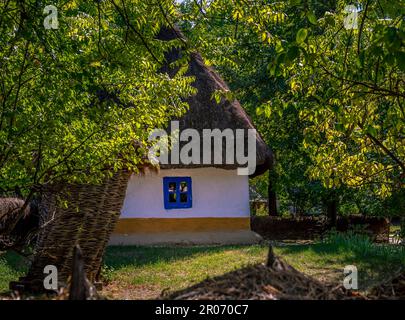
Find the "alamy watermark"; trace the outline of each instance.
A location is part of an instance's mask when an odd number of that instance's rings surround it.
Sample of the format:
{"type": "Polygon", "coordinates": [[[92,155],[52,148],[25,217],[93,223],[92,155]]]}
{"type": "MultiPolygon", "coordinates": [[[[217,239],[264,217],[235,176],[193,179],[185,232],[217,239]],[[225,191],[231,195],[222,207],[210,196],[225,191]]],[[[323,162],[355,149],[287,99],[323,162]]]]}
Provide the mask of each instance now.
{"type": "Polygon", "coordinates": [[[54,265],[46,265],[43,271],[46,275],[43,281],[43,285],[46,290],[57,290],[58,288],[58,271],[56,266],[54,265]]]}
{"type": "Polygon", "coordinates": [[[352,265],[346,265],[343,272],[345,276],[343,281],[343,285],[345,289],[349,290],[352,289],[357,290],[358,288],[358,271],[356,266],[352,265]]]}
{"type": "Polygon", "coordinates": [[[202,137],[196,129],[189,128],[181,131],[179,129],[179,121],[172,121],[170,136],[165,130],[161,129],[153,130],[149,136],[149,141],[154,142],[148,153],[149,161],[153,164],[168,164],[175,165],[179,164],[190,165],[235,165],[238,175],[250,175],[254,173],[256,168],[256,138],[257,134],[255,129],[203,129],[202,132],[202,137]],[[223,149],[223,139],[225,139],[225,153],[223,149]],[[180,142],[186,142],[181,148],[180,147],[180,142]],[[247,147],[244,146],[247,140],[247,147]],[[170,149],[170,160],[169,157],[169,147],[170,149]],[[247,131],[247,137],[244,136],[247,131]]]}
{"type": "MultiPolygon", "coordinates": [[[[346,15],[343,22],[345,29],[358,29],[358,14],[362,9],[355,5],[346,5],[343,12],[347,14],[346,15]]],[[[58,16],[58,9],[53,5],[48,5],[44,7],[43,13],[47,15],[44,20],[43,24],[46,29],[58,29],[59,25],[58,16]]]]}
{"type": "Polygon", "coordinates": [[[345,5],[344,11],[346,14],[346,15],[343,22],[345,29],[349,29],[347,30],[354,29],[358,29],[358,14],[361,10],[362,9],[354,5],[347,5],[346,7],[345,5]]]}
{"type": "Polygon", "coordinates": [[[44,14],[47,14],[43,22],[44,28],[49,30],[50,29],[58,29],[59,25],[58,16],[58,9],[53,5],[46,5],[43,11],[44,14]]]}

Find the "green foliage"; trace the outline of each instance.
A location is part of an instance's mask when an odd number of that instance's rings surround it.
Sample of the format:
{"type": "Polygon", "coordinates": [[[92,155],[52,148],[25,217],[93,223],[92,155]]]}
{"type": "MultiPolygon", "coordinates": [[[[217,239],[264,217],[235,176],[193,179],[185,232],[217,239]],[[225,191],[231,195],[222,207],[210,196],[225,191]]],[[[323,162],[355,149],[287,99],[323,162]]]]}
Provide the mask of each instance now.
{"type": "Polygon", "coordinates": [[[275,176],[277,193],[286,206],[296,203],[305,212],[326,200],[332,194],[338,194],[343,206],[340,211],[390,215],[404,213],[404,206],[390,200],[403,193],[405,152],[404,109],[404,46],[403,1],[396,2],[367,0],[358,2],[359,9],[356,29],[346,29],[344,23],[347,16],[346,1],[255,1],[247,3],[236,0],[221,0],[214,3],[185,1],[182,6],[185,20],[182,25],[190,38],[204,54],[221,72],[230,84],[233,92],[252,117],[256,126],[276,154],[275,176]]]}
{"type": "MultiPolygon", "coordinates": [[[[338,0],[322,1],[309,0],[261,1],[244,2],[239,0],[185,1],[177,5],[168,0],[152,3],[143,0],[113,1],[94,2],[81,1],[57,1],[53,4],[58,8],[59,28],[55,30],[44,29],[42,4],[35,1],[1,3],[0,38],[0,187],[3,192],[13,190],[17,186],[30,190],[59,179],[69,182],[97,182],[107,173],[106,168],[117,170],[125,166],[135,170],[143,161],[149,130],[163,126],[170,118],[180,116],[188,108],[182,98],[192,93],[189,80],[181,71],[173,80],[158,72],[164,59],[164,52],[171,47],[183,45],[180,40],[163,42],[156,39],[156,35],[162,26],[177,22],[188,36],[187,47],[199,50],[209,63],[218,68],[231,85],[232,92],[216,92],[212,98],[218,100],[224,96],[240,100],[275,153],[277,162],[272,178],[285,210],[292,204],[301,212],[317,209],[329,195],[339,193],[342,202],[348,201],[340,211],[387,212],[387,204],[391,203],[394,212],[402,215],[404,206],[393,200],[403,194],[405,141],[404,122],[404,50],[403,1],[395,2],[367,0],[361,1],[356,30],[344,28],[346,2],[338,0]],[[387,199],[376,199],[375,193],[387,199]]],[[[259,179],[262,190],[266,190],[266,183],[259,179]]]]}
{"type": "Polygon", "coordinates": [[[178,41],[163,42],[156,39],[157,32],[172,19],[175,9],[171,1],[161,1],[159,5],[140,0],[117,2],[112,0],[95,2],[83,1],[53,1],[58,13],[59,29],[45,29],[43,23],[45,16],[43,3],[36,1],[11,1],[1,2],[0,36],[0,189],[4,192],[12,190],[17,186],[26,190],[32,190],[60,179],[69,182],[97,182],[107,174],[106,168],[116,170],[125,167],[134,170],[142,163],[150,130],[163,126],[171,117],[181,115],[187,107],[182,98],[191,94],[190,79],[179,74],[172,79],[158,71],[164,61],[164,52],[173,46],[179,46],[178,41]]]}
{"type": "MultiPolygon", "coordinates": [[[[309,181],[308,168],[311,164],[310,158],[303,146],[303,132],[306,123],[300,119],[298,110],[291,104],[286,105],[284,109],[278,107],[282,100],[274,101],[274,97],[280,92],[287,92],[289,89],[287,80],[281,75],[274,75],[280,71],[278,64],[271,63],[283,47],[281,35],[288,36],[288,41],[295,42],[299,31],[306,39],[308,31],[301,22],[295,25],[288,21],[288,15],[283,14],[284,20],[260,25],[260,29],[271,35],[273,41],[264,41],[261,36],[262,32],[251,26],[250,21],[258,24],[253,2],[251,9],[245,9],[246,24],[241,19],[237,22],[227,18],[227,8],[236,2],[227,1],[222,8],[217,1],[217,10],[207,6],[203,14],[198,10],[196,14],[200,13],[197,25],[182,22],[188,37],[196,42],[202,52],[220,71],[230,85],[233,93],[253,119],[255,125],[276,156],[276,166],[271,178],[275,182],[274,186],[278,197],[281,212],[288,212],[292,206],[299,214],[308,213],[318,213],[322,210],[321,206],[323,187],[318,181],[309,181]]],[[[267,195],[267,176],[256,177],[252,182],[261,194],[267,195]]],[[[262,11],[274,11],[276,6],[278,11],[289,9],[283,4],[266,2],[266,6],[260,3],[262,11]]],[[[292,59],[299,54],[299,47],[295,46],[289,50],[288,56],[292,59]]],[[[183,11],[189,12],[195,9],[194,2],[185,2],[183,11]]]]}
{"type": "Polygon", "coordinates": [[[104,283],[110,283],[114,278],[114,276],[115,268],[109,265],[106,265],[104,264],[101,269],[101,277],[104,283]]]}
{"type": "Polygon", "coordinates": [[[275,59],[282,65],[281,69],[290,87],[289,92],[279,92],[273,103],[275,107],[285,108],[291,104],[299,111],[300,119],[306,121],[303,145],[314,164],[310,171],[311,177],[322,180],[325,186],[329,188],[345,185],[351,187],[371,186],[379,195],[386,196],[404,186],[405,139],[404,130],[405,116],[403,104],[405,96],[404,85],[405,80],[403,66],[401,62],[404,51],[405,32],[403,22],[403,5],[389,2],[365,1],[361,3],[357,28],[347,29],[343,27],[345,1],[336,1],[336,10],[319,13],[316,25],[307,25],[311,30],[306,38],[301,28],[297,35],[297,42],[300,46],[300,53],[289,60],[288,52],[297,45],[290,42],[283,48],[275,59]],[[284,53],[287,58],[282,59],[284,53]]]}
{"type": "Polygon", "coordinates": [[[263,204],[252,210],[251,209],[251,214],[255,216],[266,216],[268,215],[268,211],[266,206],[263,204]]]}
{"type": "MultiPolygon", "coordinates": [[[[304,28],[301,29],[297,32],[296,39],[297,44],[300,44],[304,42],[307,37],[308,33],[308,30],[304,28]]],[[[298,48],[296,47],[291,47],[294,48],[298,48]]],[[[299,54],[298,52],[297,55],[299,54]]]]}

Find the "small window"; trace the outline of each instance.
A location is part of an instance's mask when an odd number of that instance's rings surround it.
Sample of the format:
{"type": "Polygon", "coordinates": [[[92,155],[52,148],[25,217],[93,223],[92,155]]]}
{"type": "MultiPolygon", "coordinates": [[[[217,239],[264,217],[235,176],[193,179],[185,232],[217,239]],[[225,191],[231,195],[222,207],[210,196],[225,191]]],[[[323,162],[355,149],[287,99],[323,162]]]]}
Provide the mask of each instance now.
{"type": "Polygon", "coordinates": [[[176,201],[176,183],[174,182],[170,182],[168,185],[169,201],[171,203],[175,203],[176,201]]]}
{"type": "Polygon", "coordinates": [[[165,209],[186,208],[192,208],[191,177],[164,177],[163,180],[164,202],[165,209]]]}

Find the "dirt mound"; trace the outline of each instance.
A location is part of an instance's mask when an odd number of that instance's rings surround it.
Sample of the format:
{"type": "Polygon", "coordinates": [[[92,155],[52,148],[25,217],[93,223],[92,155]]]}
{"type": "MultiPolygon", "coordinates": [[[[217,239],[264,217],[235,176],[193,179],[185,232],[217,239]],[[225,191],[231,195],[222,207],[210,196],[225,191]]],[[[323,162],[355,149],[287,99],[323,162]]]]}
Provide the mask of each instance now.
{"type": "Polygon", "coordinates": [[[295,299],[302,300],[349,299],[362,299],[363,297],[358,295],[354,295],[342,287],[344,286],[323,283],[298,271],[283,261],[279,258],[274,256],[271,247],[267,264],[258,264],[239,269],[217,277],[207,279],[200,283],[186,289],[169,294],[162,293],[162,299],[189,300],[214,300],[221,299],[225,300],[236,299],[277,300],[295,299]]]}
{"type": "Polygon", "coordinates": [[[371,290],[368,296],[372,299],[386,299],[405,300],[405,272],[403,271],[398,274],[391,279],[376,287],[371,290]]]}

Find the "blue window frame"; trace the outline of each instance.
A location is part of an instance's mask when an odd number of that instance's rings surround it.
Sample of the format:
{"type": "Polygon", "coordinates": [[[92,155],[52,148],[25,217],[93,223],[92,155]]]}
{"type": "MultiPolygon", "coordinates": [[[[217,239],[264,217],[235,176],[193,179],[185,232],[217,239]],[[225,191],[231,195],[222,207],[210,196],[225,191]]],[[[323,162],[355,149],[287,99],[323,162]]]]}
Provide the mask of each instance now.
{"type": "Polygon", "coordinates": [[[163,177],[163,185],[164,205],[165,209],[188,208],[192,208],[192,184],[191,177],[163,177]]]}

